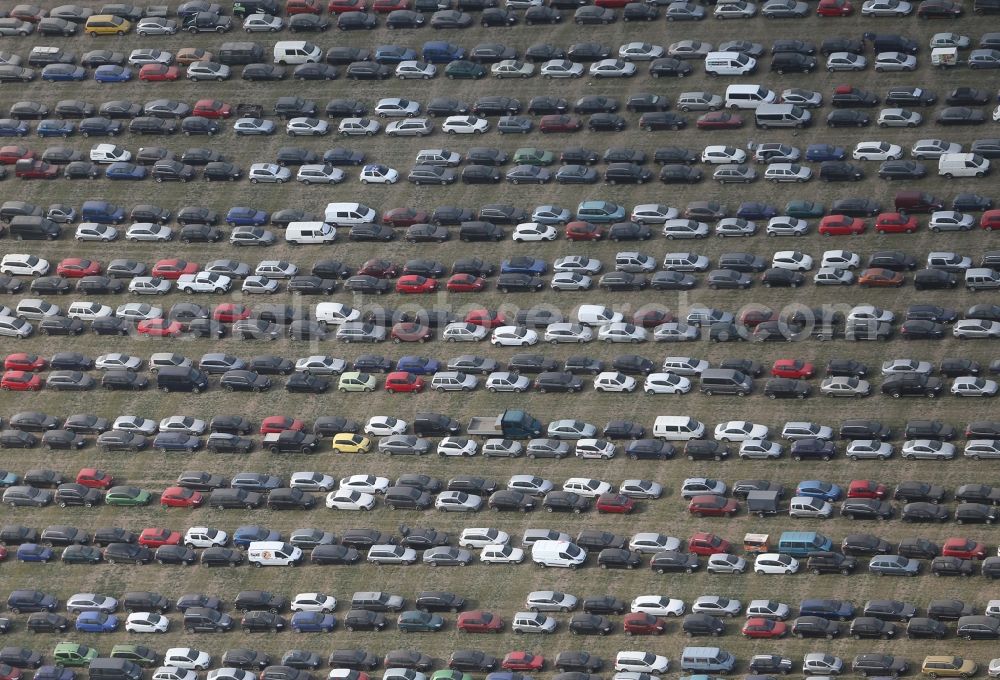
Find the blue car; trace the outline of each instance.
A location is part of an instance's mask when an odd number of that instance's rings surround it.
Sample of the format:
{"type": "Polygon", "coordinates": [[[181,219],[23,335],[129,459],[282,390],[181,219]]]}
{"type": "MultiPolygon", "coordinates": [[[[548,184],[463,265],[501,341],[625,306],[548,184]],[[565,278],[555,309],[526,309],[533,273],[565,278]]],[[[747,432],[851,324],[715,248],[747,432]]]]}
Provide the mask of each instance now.
{"type": "Polygon", "coordinates": [[[16,556],[18,561],[27,562],[40,562],[45,563],[53,559],[54,554],[51,548],[34,543],[24,543],[18,547],[16,556]]]}
{"type": "Polygon", "coordinates": [[[737,217],[749,220],[768,220],[777,215],[778,213],[775,207],[765,203],[748,201],[741,203],[736,214],[737,217]]]}
{"type": "Polygon", "coordinates": [[[38,668],[34,673],[33,680],[74,680],[76,676],[75,672],[71,669],[60,666],[50,665],[46,665],[38,668]]]}
{"type": "Polygon", "coordinates": [[[146,178],[147,174],[147,168],[133,163],[120,161],[111,164],[106,171],[106,177],[111,180],[142,180],[146,178]]]}
{"type": "Polygon", "coordinates": [[[265,211],[258,210],[247,207],[233,207],[228,212],[225,218],[226,223],[232,226],[262,226],[267,224],[269,219],[269,214],[265,211]]]}
{"type": "Polygon", "coordinates": [[[78,82],[85,79],[87,72],[85,68],[71,64],[49,64],[44,67],[40,76],[42,80],[53,82],[78,82]]]}
{"type": "Polygon", "coordinates": [[[611,202],[597,200],[593,201],[584,201],[578,204],[576,214],[576,220],[588,221],[594,223],[612,223],[624,220],[626,212],[624,207],[611,202]]]}
{"type": "Polygon", "coordinates": [[[541,275],[547,272],[547,263],[543,260],[526,256],[519,256],[504,260],[501,264],[500,273],[519,273],[531,275],[541,275]]]}
{"type": "Polygon", "coordinates": [[[315,611],[298,611],[292,617],[290,623],[291,628],[296,632],[332,632],[336,626],[336,619],[333,615],[315,611]]]}
{"type": "Polygon", "coordinates": [[[795,495],[813,497],[832,502],[839,500],[843,493],[841,487],[835,484],[819,480],[804,480],[797,485],[795,495]]]}
{"type": "Polygon", "coordinates": [[[281,536],[279,532],[271,530],[256,525],[240,526],[235,531],[232,538],[234,546],[248,550],[250,542],[257,541],[271,541],[280,540],[281,536]]]}
{"type": "Polygon", "coordinates": [[[4,488],[15,485],[19,482],[20,476],[14,473],[4,469],[0,469],[0,487],[4,488]]]}
{"type": "Polygon", "coordinates": [[[75,624],[76,631],[85,632],[91,632],[95,633],[114,632],[118,629],[119,620],[116,615],[100,611],[86,611],[79,614],[75,624]]]}
{"type": "Polygon", "coordinates": [[[97,67],[94,77],[97,82],[104,83],[117,83],[128,82],[132,79],[133,75],[132,69],[128,67],[108,64],[97,67]]]}
{"type": "Polygon", "coordinates": [[[381,64],[397,64],[403,61],[412,60],[417,60],[417,54],[415,50],[411,48],[406,48],[396,45],[381,45],[376,48],[374,54],[374,61],[381,64]]]}
{"type": "Polygon", "coordinates": [[[0,137],[22,137],[27,135],[30,131],[30,125],[25,121],[21,121],[10,119],[0,119],[0,137]]]}
{"type": "Polygon", "coordinates": [[[122,123],[118,120],[113,120],[103,117],[93,117],[82,120],[79,125],[79,130],[84,137],[94,136],[96,137],[115,136],[121,133],[122,129],[122,123]]]}
{"type": "Polygon", "coordinates": [[[842,147],[837,147],[827,144],[812,144],[807,147],[805,158],[810,161],[819,162],[833,160],[844,160],[846,157],[846,150],[842,147]]]}
{"type": "Polygon", "coordinates": [[[395,370],[400,371],[406,371],[415,374],[433,374],[439,370],[440,366],[439,361],[425,357],[413,356],[404,356],[399,359],[395,370]]]}
{"type": "Polygon", "coordinates": [[[39,137],[68,137],[76,132],[76,124],[70,121],[50,119],[46,119],[39,122],[36,131],[39,137]]]}

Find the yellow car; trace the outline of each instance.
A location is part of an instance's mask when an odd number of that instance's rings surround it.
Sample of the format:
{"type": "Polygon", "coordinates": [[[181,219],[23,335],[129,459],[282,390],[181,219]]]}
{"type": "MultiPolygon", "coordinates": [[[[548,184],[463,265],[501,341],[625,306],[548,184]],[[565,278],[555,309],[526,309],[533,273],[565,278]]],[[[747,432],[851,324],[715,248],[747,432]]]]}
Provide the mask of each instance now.
{"type": "Polygon", "coordinates": [[[100,35],[116,35],[121,36],[129,32],[131,28],[131,22],[118,16],[104,14],[106,15],[94,15],[88,18],[85,24],[84,32],[93,37],[100,35]]]}
{"type": "Polygon", "coordinates": [[[342,373],[339,380],[338,389],[342,392],[372,392],[376,386],[376,380],[371,374],[354,371],[342,373]]]}
{"type": "Polygon", "coordinates": [[[370,439],[361,435],[349,433],[339,433],[333,436],[331,443],[333,450],[342,453],[367,453],[371,451],[372,443],[370,439]]]}
{"type": "Polygon", "coordinates": [[[976,674],[978,670],[978,664],[973,661],[964,659],[958,656],[928,656],[924,659],[921,670],[932,678],[968,678],[976,674]]]}

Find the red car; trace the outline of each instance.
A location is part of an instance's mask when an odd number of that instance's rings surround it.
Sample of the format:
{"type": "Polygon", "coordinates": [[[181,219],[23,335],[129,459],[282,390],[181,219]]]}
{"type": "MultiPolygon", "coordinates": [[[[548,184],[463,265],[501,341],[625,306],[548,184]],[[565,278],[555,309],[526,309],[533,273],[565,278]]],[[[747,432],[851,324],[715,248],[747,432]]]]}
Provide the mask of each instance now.
{"type": "Polygon", "coordinates": [[[863,288],[874,287],[899,287],[903,285],[904,281],[904,275],[900,272],[878,267],[863,270],[858,276],[858,285],[863,288]]]}
{"type": "Polygon", "coordinates": [[[920,19],[941,18],[956,18],[961,16],[964,11],[961,4],[947,0],[925,0],[918,6],[916,14],[920,19]]]}
{"type": "Polygon", "coordinates": [[[632,323],[637,326],[645,328],[654,328],[660,324],[674,322],[676,318],[671,312],[659,309],[642,309],[634,312],[632,323]]]}
{"type": "Polygon", "coordinates": [[[249,318],[251,314],[251,309],[242,304],[234,303],[221,303],[214,308],[213,315],[213,319],[220,322],[234,322],[249,318]]]}
{"type": "Polygon", "coordinates": [[[739,507],[736,501],[722,496],[714,495],[701,495],[690,498],[688,509],[689,513],[697,517],[714,516],[727,516],[731,517],[737,513],[739,507]]]}
{"type": "Polygon", "coordinates": [[[983,543],[969,539],[954,537],[946,540],[943,545],[941,554],[944,556],[952,556],[964,559],[970,559],[983,560],[986,556],[986,547],[983,543]]]}
{"type": "Polygon", "coordinates": [[[0,663],[0,680],[22,680],[23,676],[22,671],[9,665],[0,663]]]}
{"type": "Polygon", "coordinates": [[[603,513],[630,514],[635,508],[635,501],[630,497],[616,493],[606,493],[599,496],[595,504],[597,511],[603,513]]]}
{"type": "Polygon", "coordinates": [[[165,489],[161,495],[160,503],[162,508],[173,507],[196,508],[203,504],[204,500],[203,494],[197,491],[177,486],[172,486],[165,489]]]}
{"type": "Polygon", "coordinates": [[[748,638],[774,639],[783,637],[787,632],[787,626],[784,622],[758,617],[748,618],[741,631],[744,636],[748,638]]]}
{"type": "Polygon", "coordinates": [[[232,115],[232,106],[219,100],[209,99],[197,100],[192,111],[192,115],[213,119],[228,118],[232,115]]]}
{"type": "Polygon", "coordinates": [[[704,532],[697,532],[688,540],[688,551],[695,554],[703,556],[710,556],[717,553],[730,553],[732,549],[731,543],[712,533],[704,532]]]}
{"type": "Polygon", "coordinates": [[[389,13],[398,10],[407,10],[412,9],[412,4],[410,0],[374,0],[372,7],[372,11],[376,13],[389,13]]]}
{"type": "Polygon", "coordinates": [[[863,480],[857,479],[851,481],[848,487],[847,498],[870,498],[882,500],[886,497],[888,490],[886,486],[871,480],[863,480]]]}
{"type": "Polygon", "coordinates": [[[177,280],[181,275],[194,274],[200,270],[200,266],[196,263],[190,262],[180,259],[170,258],[172,259],[161,259],[154,265],[151,272],[152,276],[172,280],[177,280]]]}
{"type": "Polygon", "coordinates": [[[634,612],[626,615],[623,620],[623,629],[625,634],[630,636],[635,635],[658,635],[664,632],[666,628],[666,624],[664,620],[650,614],[643,612],[634,612]]]}
{"type": "Polygon", "coordinates": [[[328,7],[328,11],[332,14],[336,14],[355,11],[365,11],[366,7],[365,0],[330,0],[328,7]]]}
{"type": "Polygon", "coordinates": [[[755,307],[750,307],[741,312],[739,319],[741,324],[749,328],[754,328],[758,325],[766,321],[771,321],[778,320],[778,316],[776,312],[770,308],[765,306],[757,306],[755,307]]]}
{"type": "Polygon", "coordinates": [[[837,17],[848,16],[853,13],[853,5],[847,0],[820,0],[816,12],[818,16],[825,17],[837,17]]]}
{"type": "Polygon", "coordinates": [[[158,81],[175,81],[179,79],[180,72],[177,66],[160,64],[145,64],[140,69],[138,76],[139,81],[155,82],[158,81]]]}
{"type": "Polygon", "coordinates": [[[800,359],[779,359],[774,362],[771,372],[774,377],[801,379],[811,378],[815,373],[815,369],[813,364],[800,359]]]}
{"type": "Polygon", "coordinates": [[[622,8],[628,5],[630,0],[595,0],[594,5],[601,7],[614,9],[617,8],[622,8]]]}
{"type": "Polygon", "coordinates": [[[114,479],[112,475],[100,469],[89,467],[81,469],[76,477],[76,483],[90,488],[103,489],[108,489],[113,485],[114,479]]]}
{"type": "Polygon", "coordinates": [[[367,275],[383,279],[394,278],[398,276],[399,267],[387,260],[377,258],[366,261],[357,272],[358,275],[367,275]]]}
{"type": "Polygon", "coordinates": [[[859,218],[853,218],[849,216],[836,214],[824,216],[821,220],[818,229],[819,233],[825,236],[840,235],[858,235],[864,233],[866,226],[865,221],[859,218]]]}
{"type": "Polygon", "coordinates": [[[20,160],[31,160],[36,158],[35,153],[24,146],[18,145],[7,145],[0,148],[0,164],[7,165],[13,165],[20,160]]]}
{"type": "Polygon", "coordinates": [[[322,14],[322,6],[319,0],[286,0],[285,13],[290,16],[297,14],[322,14]]]}
{"type": "Polygon", "coordinates": [[[165,545],[177,545],[181,543],[181,535],[179,532],[161,528],[147,528],[143,529],[138,539],[138,544],[151,548],[156,548],[165,545]]]}
{"type": "Polygon", "coordinates": [[[395,288],[397,293],[404,294],[415,294],[436,292],[437,288],[437,280],[418,275],[404,275],[397,280],[395,288]]]}
{"type": "Polygon", "coordinates": [[[918,222],[914,216],[896,212],[882,213],[877,216],[874,226],[874,230],[879,233],[912,233],[918,229],[918,222]]]}
{"type": "Polygon", "coordinates": [[[30,4],[18,4],[10,10],[9,16],[24,21],[32,23],[38,23],[45,15],[45,11],[37,6],[30,4]]]}
{"type": "Polygon", "coordinates": [[[92,276],[99,275],[102,270],[100,263],[87,259],[86,258],[66,258],[57,265],[56,273],[66,278],[81,278],[87,276],[92,276]]]}
{"type": "Polygon", "coordinates": [[[286,416],[268,416],[263,419],[259,431],[261,435],[273,433],[279,433],[286,430],[294,430],[299,431],[305,428],[304,422],[298,419],[294,419],[286,416]]]}
{"type": "Polygon", "coordinates": [[[7,391],[36,391],[41,390],[43,383],[39,376],[34,372],[14,370],[10,370],[5,372],[0,382],[0,389],[7,391]]]}
{"type": "Polygon", "coordinates": [[[32,371],[38,371],[45,370],[48,364],[47,360],[35,354],[20,352],[10,354],[5,358],[4,365],[4,369],[9,370],[32,371]]]}
{"type": "MultiPolygon", "coordinates": [[[[0,561],[2,561],[6,559],[8,554],[7,551],[6,547],[2,546],[0,546],[0,561]]],[[[2,673],[2,670],[0,670],[0,673],[2,673]]]]}
{"type": "Polygon", "coordinates": [[[715,111],[704,114],[697,119],[696,125],[698,129],[737,129],[743,127],[743,120],[741,116],[737,114],[723,111],[715,111]]]}
{"type": "Polygon", "coordinates": [[[507,325],[507,318],[501,313],[496,311],[485,309],[475,309],[468,312],[464,320],[465,322],[489,328],[495,328],[500,326],[507,325]]]}
{"type": "Polygon", "coordinates": [[[422,343],[434,339],[434,331],[428,326],[423,325],[418,322],[400,322],[393,325],[390,334],[392,341],[397,344],[405,342],[417,342],[422,343]]]}
{"type": "Polygon", "coordinates": [[[177,337],[182,333],[183,329],[182,323],[161,318],[141,321],[136,327],[138,334],[154,337],[177,337]]]}
{"type": "Polygon", "coordinates": [[[468,274],[454,274],[448,280],[446,284],[446,289],[450,292],[479,292],[485,289],[486,283],[485,279],[468,274]]]}
{"type": "Polygon", "coordinates": [[[568,114],[550,114],[542,117],[539,122],[538,129],[541,133],[568,132],[576,132],[582,128],[582,121],[579,116],[568,114]]]}
{"type": "Polygon", "coordinates": [[[463,632],[478,633],[493,633],[500,632],[503,628],[503,620],[499,615],[483,610],[473,610],[460,613],[457,622],[457,628],[463,632]]]}
{"type": "Polygon", "coordinates": [[[606,229],[600,226],[584,221],[572,221],[567,224],[565,228],[565,236],[567,240],[574,241],[595,241],[603,239],[606,234],[606,229]]]}
{"type": "Polygon", "coordinates": [[[404,371],[395,371],[388,374],[385,380],[384,389],[390,393],[409,392],[418,393],[422,391],[425,385],[424,381],[420,376],[404,371]]]}
{"type": "Polygon", "coordinates": [[[525,651],[513,651],[506,654],[501,663],[503,669],[515,671],[540,671],[544,669],[545,661],[544,656],[525,651]]]}
{"type": "Polygon", "coordinates": [[[981,218],[980,223],[981,228],[987,231],[1000,230],[1000,210],[989,210],[984,212],[981,218]]]}
{"type": "Polygon", "coordinates": [[[429,222],[430,217],[427,212],[410,208],[396,208],[384,212],[382,216],[382,222],[390,225],[394,227],[408,227],[414,224],[429,222]]]}
{"type": "Polygon", "coordinates": [[[39,179],[54,179],[59,176],[59,170],[57,166],[43,161],[32,161],[26,165],[15,166],[15,177],[26,180],[39,179]]]}

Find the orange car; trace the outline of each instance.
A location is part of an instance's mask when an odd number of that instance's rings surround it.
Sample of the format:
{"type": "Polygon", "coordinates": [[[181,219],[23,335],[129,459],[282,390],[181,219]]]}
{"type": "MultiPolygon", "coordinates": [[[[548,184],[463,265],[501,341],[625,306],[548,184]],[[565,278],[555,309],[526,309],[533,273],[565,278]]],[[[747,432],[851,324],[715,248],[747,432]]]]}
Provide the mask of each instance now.
{"type": "Polygon", "coordinates": [[[882,268],[872,268],[862,271],[858,278],[858,284],[862,287],[899,287],[903,285],[904,281],[904,277],[902,273],[882,268]]]}

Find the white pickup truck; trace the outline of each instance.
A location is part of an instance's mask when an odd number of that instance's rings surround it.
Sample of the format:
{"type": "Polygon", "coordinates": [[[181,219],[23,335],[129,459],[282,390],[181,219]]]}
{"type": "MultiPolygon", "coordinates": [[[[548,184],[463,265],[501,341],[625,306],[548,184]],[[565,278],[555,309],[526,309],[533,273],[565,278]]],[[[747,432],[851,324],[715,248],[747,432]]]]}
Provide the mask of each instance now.
{"type": "Polygon", "coordinates": [[[218,273],[201,271],[194,274],[182,275],[177,279],[177,288],[181,291],[187,293],[211,293],[228,292],[232,285],[232,278],[218,273]]]}

